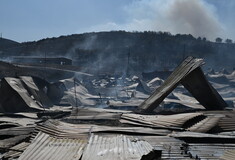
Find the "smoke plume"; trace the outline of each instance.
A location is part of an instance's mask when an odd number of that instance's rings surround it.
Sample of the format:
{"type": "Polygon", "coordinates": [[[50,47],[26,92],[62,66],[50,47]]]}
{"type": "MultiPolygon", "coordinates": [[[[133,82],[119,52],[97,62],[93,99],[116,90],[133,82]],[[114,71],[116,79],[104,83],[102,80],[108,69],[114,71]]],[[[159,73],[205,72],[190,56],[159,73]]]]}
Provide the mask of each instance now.
{"type": "Polygon", "coordinates": [[[109,22],[109,23],[92,27],[91,31],[114,30],[141,31],[149,31],[147,30],[156,31],[167,31],[175,34],[179,33],[184,34],[191,34],[194,36],[199,37],[197,36],[205,37],[213,41],[215,38],[224,34],[224,28],[219,21],[216,12],[216,8],[212,5],[208,3],[204,0],[137,0],[139,1],[134,1],[129,5],[124,7],[124,11],[127,15],[126,22],[122,24],[120,24],[113,22],[109,22]]]}

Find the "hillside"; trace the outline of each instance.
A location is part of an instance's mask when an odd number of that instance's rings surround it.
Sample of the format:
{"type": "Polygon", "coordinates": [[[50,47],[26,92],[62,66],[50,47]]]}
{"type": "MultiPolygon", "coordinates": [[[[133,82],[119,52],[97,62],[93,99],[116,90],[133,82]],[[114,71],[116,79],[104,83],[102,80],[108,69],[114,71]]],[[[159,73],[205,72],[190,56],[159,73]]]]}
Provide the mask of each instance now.
{"type": "Polygon", "coordinates": [[[234,63],[235,57],[235,44],[231,43],[217,43],[208,41],[204,38],[196,38],[191,35],[172,35],[167,32],[135,32],[113,31],[111,32],[85,33],[66,36],[61,36],[57,38],[48,38],[33,42],[26,42],[19,45],[15,44],[16,47],[3,51],[2,55],[5,57],[16,55],[27,56],[31,55],[36,56],[43,56],[46,54],[48,57],[52,56],[64,56],[73,59],[73,64],[80,66],[86,70],[101,71],[115,71],[120,72],[128,70],[137,71],[153,71],[157,69],[162,70],[168,70],[173,68],[188,55],[204,58],[208,65],[207,66],[219,69],[223,68],[232,69],[235,67],[234,63]]]}
{"type": "Polygon", "coordinates": [[[0,51],[6,51],[11,48],[14,47],[18,46],[20,43],[7,39],[3,38],[0,38],[0,51]]]}

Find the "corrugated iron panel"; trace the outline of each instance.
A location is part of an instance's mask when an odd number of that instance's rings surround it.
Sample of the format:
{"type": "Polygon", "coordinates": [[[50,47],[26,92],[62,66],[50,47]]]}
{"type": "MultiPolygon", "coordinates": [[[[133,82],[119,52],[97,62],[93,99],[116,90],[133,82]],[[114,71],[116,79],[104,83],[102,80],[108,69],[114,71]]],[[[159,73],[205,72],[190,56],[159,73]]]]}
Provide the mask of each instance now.
{"type": "MultiPolygon", "coordinates": [[[[196,159],[209,159],[207,160],[214,159],[224,159],[228,158],[228,160],[229,160],[229,156],[231,159],[232,151],[230,152],[228,151],[233,150],[233,154],[235,149],[235,144],[231,144],[219,143],[221,144],[215,143],[189,143],[186,148],[188,154],[192,155],[190,156],[196,159]],[[226,153],[227,151],[227,155],[226,153]]],[[[233,160],[235,155],[234,153],[233,160]]]]}
{"type": "Polygon", "coordinates": [[[48,107],[52,107],[53,105],[51,101],[48,97],[43,91],[39,89],[37,85],[35,83],[34,79],[32,77],[28,76],[20,76],[20,78],[25,85],[27,86],[28,92],[31,92],[29,93],[33,95],[33,96],[37,102],[38,103],[42,106],[47,108],[48,107]]]}
{"type": "Polygon", "coordinates": [[[172,73],[164,82],[161,86],[156,89],[150,96],[150,97],[145,100],[138,108],[135,112],[142,113],[149,113],[153,112],[154,109],[157,108],[164,99],[181,83],[194,97],[201,104],[207,109],[210,110],[221,110],[228,106],[227,105],[226,103],[219,94],[207,80],[200,67],[203,63],[203,59],[198,59],[191,57],[187,57],[172,73]]]}
{"type": "Polygon", "coordinates": [[[140,160],[142,156],[147,154],[153,150],[153,148],[147,141],[139,140],[138,139],[132,140],[123,135],[119,135],[114,137],[109,138],[96,135],[92,135],[86,148],[83,154],[82,160],[111,160],[109,159],[116,160],[120,160],[118,159],[127,160],[140,160]]]}
{"type": "Polygon", "coordinates": [[[195,138],[208,139],[206,138],[222,139],[235,139],[235,136],[226,135],[218,134],[212,134],[204,133],[194,132],[186,131],[184,132],[174,132],[171,134],[169,134],[169,136],[177,138],[193,138],[191,139],[195,138]]]}
{"type": "Polygon", "coordinates": [[[19,160],[72,160],[76,160],[80,159],[81,156],[84,148],[87,142],[86,140],[78,139],[67,139],[56,138],[52,137],[47,134],[40,132],[39,132],[28,148],[27,148],[19,158],[19,160]]]}
{"type": "Polygon", "coordinates": [[[169,93],[173,91],[182,80],[184,78],[193,71],[197,68],[204,63],[202,59],[196,59],[192,57],[189,57],[185,59],[174,71],[164,82],[161,86],[156,89],[153,94],[142,103],[138,108],[136,112],[142,113],[151,112],[166,98],[169,93]]]}
{"type": "Polygon", "coordinates": [[[68,120],[116,120],[120,119],[120,117],[122,113],[108,112],[101,109],[99,110],[95,110],[87,108],[74,108],[70,116],[65,119],[68,120]]]}
{"type": "Polygon", "coordinates": [[[19,135],[12,137],[1,140],[0,141],[0,148],[2,148],[6,149],[10,148],[26,139],[27,137],[28,139],[29,135],[19,135]]]}
{"type": "Polygon", "coordinates": [[[229,111],[231,112],[226,112],[224,117],[220,119],[219,123],[218,124],[218,125],[222,130],[227,132],[230,131],[235,131],[235,112],[233,111],[229,111]]]}
{"type": "Polygon", "coordinates": [[[71,124],[59,121],[51,120],[47,121],[47,122],[40,124],[35,128],[40,131],[41,131],[50,135],[62,138],[78,138],[82,136],[88,136],[88,134],[100,132],[112,132],[127,133],[138,134],[136,133],[143,134],[162,135],[166,135],[170,133],[171,133],[171,131],[166,129],[155,129],[143,127],[119,127],[105,126],[89,124],[71,124]]]}
{"type": "Polygon", "coordinates": [[[161,159],[172,159],[177,160],[186,159],[190,159],[190,155],[184,152],[183,148],[181,147],[186,143],[183,141],[172,137],[164,136],[141,136],[141,138],[142,138],[148,142],[153,146],[155,150],[161,150],[162,152],[161,159]]]}
{"type": "Polygon", "coordinates": [[[222,157],[219,159],[224,160],[234,160],[235,156],[235,148],[232,150],[226,150],[222,157]]]}
{"type": "Polygon", "coordinates": [[[20,96],[28,106],[29,107],[30,107],[37,110],[43,110],[40,105],[39,105],[33,100],[28,92],[24,86],[23,82],[19,79],[10,77],[5,77],[6,82],[13,88],[11,89],[14,89],[20,96]]]}
{"type": "Polygon", "coordinates": [[[203,115],[203,113],[184,113],[184,114],[166,115],[148,115],[130,114],[123,114],[120,121],[124,123],[133,124],[133,122],[143,124],[150,126],[160,127],[167,128],[176,127],[180,128],[181,127],[189,120],[201,115],[203,115]],[[123,121],[124,120],[126,121],[123,121]]]}
{"type": "Polygon", "coordinates": [[[195,124],[189,128],[187,130],[195,132],[198,132],[205,133],[217,125],[217,124],[223,115],[218,115],[214,114],[216,115],[206,115],[208,116],[204,119],[195,124]]]}
{"type": "Polygon", "coordinates": [[[9,149],[10,151],[4,154],[3,159],[14,159],[19,157],[23,152],[30,144],[31,143],[23,142],[21,143],[20,143],[9,149]]]}

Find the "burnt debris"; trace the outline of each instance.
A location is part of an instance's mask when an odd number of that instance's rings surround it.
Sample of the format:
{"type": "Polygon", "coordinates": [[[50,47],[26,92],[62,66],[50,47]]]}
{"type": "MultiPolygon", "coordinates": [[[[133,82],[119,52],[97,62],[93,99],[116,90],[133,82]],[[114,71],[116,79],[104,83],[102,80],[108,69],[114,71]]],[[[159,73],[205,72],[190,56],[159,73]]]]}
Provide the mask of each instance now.
{"type": "Polygon", "coordinates": [[[200,66],[204,63],[202,59],[197,59],[192,57],[188,57],[181,63],[165,81],[160,87],[156,89],[153,94],[140,105],[136,111],[136,112],[140,113],[144,113],[151,112],[157,107],[158,107],[163,100],[180,84],[182,84],[206,109],[213,110],[219,110],[224,109],[227,105],[220,95],[218,93],[210,84],[205,77],[201,69],[200,70],[200,66]]]}
{"type": "MultiPolygon", "coordinates": [[[[234,104],[235,99],[234,86],[235,73],[225,73],[211,72],[205,75],[200,67],[204,63],[202,59],[188,57],[173,71],[165,81],[156,71],[156,76],[146,79],[140,73],[135,75],[131,74],[114,73],[90,74],[82,72],[76,67],[67,65],[63,67],[56,65],[41,66],[37,64],[20,64],[0,63],[1,70],[0,95],[0,159],[6,160],[10,159],[29,160],[37,159],[48,160],[52,159],[63,160],[79,159],[84,160],[102,159],[106,160],[113,159],[137,160],[174,159],[228,159],[234,155],[235,145],[235,117],[234,104]],[[227,80],[221,83],[221,77],[227,80]],[[230,108],[226,105],[229,101],[230,108]],[[64,75],[61,73],[69,73],[64,75]]],[[[168,71],[164,74],[162,70],[158,72],[164,75],[169,75],[168,71]]]]}

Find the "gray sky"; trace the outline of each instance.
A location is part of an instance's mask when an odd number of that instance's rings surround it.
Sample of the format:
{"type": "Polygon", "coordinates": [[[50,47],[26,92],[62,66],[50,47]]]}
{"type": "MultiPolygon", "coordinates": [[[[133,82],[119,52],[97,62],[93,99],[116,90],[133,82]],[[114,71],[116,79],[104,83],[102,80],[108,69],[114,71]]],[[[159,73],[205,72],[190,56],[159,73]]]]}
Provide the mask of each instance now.
{"type": "Polygon", "coordinates": [[[86,32],[97,31],[123,30],[132,31],[168,31],[174,34],[181,33],[191,34],[197,37],[200,36],[213,40],[217,37],[228,38],[235,40],[234,22],[235,12],[235,0],[0,0],[0,31],[3,35],[3,37],[20,42],[39,40],[40,39],[49,37],[57,37],[61,35],[67,35],[86,32]]]}

